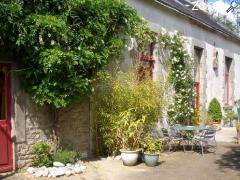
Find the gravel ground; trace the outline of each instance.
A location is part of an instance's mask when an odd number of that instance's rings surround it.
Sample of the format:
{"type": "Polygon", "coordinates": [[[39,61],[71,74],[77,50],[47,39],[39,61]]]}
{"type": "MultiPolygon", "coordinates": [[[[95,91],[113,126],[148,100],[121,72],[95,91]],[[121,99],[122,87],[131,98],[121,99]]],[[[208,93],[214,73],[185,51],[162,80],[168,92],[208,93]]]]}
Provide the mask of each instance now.
{"type": "MultiPolygon", "coordinates": [[[[168,180],[240,180],[240,145],[233,144],[232,142],[235,131],[232,127],[232,129],[223,129],[219,131],[217,136],[218,146],[216,153],[208,153],[203,157],[197,152],[192,152],[190,151],[185,153],[181,151],[161,154],[160,164],[154,168],[146,167],[143,163],[133,167],[127,167],[123,166],[121,161],[107,160],[97,160],[86,162],[87,167],[87,171],[79,175],[75,175],[70,177],[62,177],[57,179],[62,180],[136,180],[157,180],[161,179],[168,180]]],[[[0,179],[13,180],[28,180],[35,179],[48,180],[48,178],[34,178],[24,172],[22,173],[11,174],[4,176],[0,174],[0,179]]]]}

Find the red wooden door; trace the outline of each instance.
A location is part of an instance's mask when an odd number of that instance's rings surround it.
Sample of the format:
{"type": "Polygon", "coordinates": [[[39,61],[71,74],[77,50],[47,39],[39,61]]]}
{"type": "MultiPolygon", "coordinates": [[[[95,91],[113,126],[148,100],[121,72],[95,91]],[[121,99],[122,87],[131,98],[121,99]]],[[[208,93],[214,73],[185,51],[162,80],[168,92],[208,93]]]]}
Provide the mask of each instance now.
{"type": "Polygon", "coordinates": [[[11,134],[11,107],[10,103],[11,97],[10,91],[11,93],[10,80],[10,72],[9,74],[10,66],[7,64],[0,64],[0,173],[3,172],[11,171],[13,167],[12,143],[11,134]]]}

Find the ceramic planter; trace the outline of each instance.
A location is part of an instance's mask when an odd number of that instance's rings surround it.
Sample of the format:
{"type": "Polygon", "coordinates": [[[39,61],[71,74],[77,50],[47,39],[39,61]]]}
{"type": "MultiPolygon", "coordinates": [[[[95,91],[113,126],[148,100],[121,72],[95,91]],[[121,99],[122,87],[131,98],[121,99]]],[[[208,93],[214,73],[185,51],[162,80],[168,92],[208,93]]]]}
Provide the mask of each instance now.
{"type": "Polygon", "coordinates": [[[123,165],[128,166],[132,166],[136,165],[138,161],[139,155],[140,150],[134,151],[128,151],[122,150],[120,151],[121,153],[121,158],[123,162],[123,165]]]}
{"type": "Polygon", "coordinates": [[[146,165],[152,167],[157,165],[159,160],[159,153],[154,154],[144,153],[144,160],[146,165]]]}

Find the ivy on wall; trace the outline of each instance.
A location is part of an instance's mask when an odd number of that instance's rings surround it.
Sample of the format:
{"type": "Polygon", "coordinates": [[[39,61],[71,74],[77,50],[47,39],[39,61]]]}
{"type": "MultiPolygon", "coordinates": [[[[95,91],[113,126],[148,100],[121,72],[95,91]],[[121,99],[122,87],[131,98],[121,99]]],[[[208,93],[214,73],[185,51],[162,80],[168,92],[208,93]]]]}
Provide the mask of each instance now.
{"type": "Polygon", "coordinates": [[[184,41],[180,34],[176,32],[170,35],[165,31],[161,31],[159,38],[159,43],[161,48],[169,48],[169,57],[168,61],[169,67],[169,81],[173,89],[173,100],[170,105],[168,109],[168,116],[171,123],[177,123],[189,125],[190,124],[194,124],[194,110],[195,88],[192,71],[193,69],[193,64],[192,60],[184,47],[184,41]]]}
{"type": "Polygon", "coordinates": [[[1,0],[0,5],[0,49],[5,53],[11,53],[27,69],[21,72],[21,79],[23,84],[26,89],[32,96],[35,102],[41,105],[49,105],[56,108],[66,107],[76,99],[92,92],[92,81],[97,71],[101,70],[109,61],[111,56],[117,56],[123,48],[127,37],[132,36],[139,38],[139,48],[144,47],[146,42],[152,37],[151,32],[145,22],[137,15],[136,11],[131,8],[122,0],[47,0],[43,1],[37,0],[1,0]]]}

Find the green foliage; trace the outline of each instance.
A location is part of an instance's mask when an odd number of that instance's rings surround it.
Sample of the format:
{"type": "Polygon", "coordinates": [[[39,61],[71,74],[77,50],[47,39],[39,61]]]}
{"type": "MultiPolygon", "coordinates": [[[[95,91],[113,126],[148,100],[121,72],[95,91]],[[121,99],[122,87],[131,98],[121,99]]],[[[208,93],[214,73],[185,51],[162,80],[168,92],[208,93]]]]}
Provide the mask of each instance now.
{"type": "Polygon", "coordinates": [[[161,109],[164,104],[163,98],[164,86],[160,82],[156,82],[145,80],[139,82],[138,77],[135,71],[131,71],[127,73],[118,72],[114,77],[101,83],[105,85],[100,87],[96,94],[95,100],[97,109],[97,128],[102,138],[104,144],[107,149],[108,153],[113,154],[119,152],[120,149],[131,150],[135,150],[139,148],[141,136],[146,128],[150,126],[156,122],[161,115],[161,109]]]}
{"type": "Polygon", "coordinates": [[[40,167],[43,166],[47,166],[47,167],[51,166],[53,162],[52,159],[51,149],[51,145],[46,143],[40,143],[33,145],[32,149],[32,153],[36,156],[33,159],[33,165],[36,166],[40,167]]]}
{"type": "Polygon", "coordinates": [[[192,131],[185,131],[184,134],[186,139],[188,140],[192,140],[196,132],[192,131]]]}
{"type": "Polygon", "coordinates": [[[213,98],[209,105],[208,110],[208,116],[212,121],[216,122],[220,122],[222,118],[221,106],[220,105],[219,101],[215,98],[213,98]]]}
{"type": "Polygon", "coordinates": [[[53,157],[54,161],[60,162],[66,165],[68,163],[73,163],[75,162],[77,157],[79,157],[79,153],[77,151],[73,150],[59,150],[61,151],[57,151],[55,155],[53,157]]]}
{"type": "Polygon", "coordinates": [[[165,32],[161,32],[159,39],[159,43],[162,48],[167,48],[170,50],[169,67],[169,81],[173,90],[173,99],[171,104],[168,110],[168,115],[170,122],[178,124],[183,124],[190,125],[195,123],[196,119],[194,119],[194,106],[195,92],[194,83],[192,75],[193,64],[189,55],[184,47],[184,41],[182,37],[176,32],[171,36],[165,32]]]}
{"type": "Polygon", "coordinates": [[[1,0],[0,5],[0,49],[6,53],[9,52],[15,56],[26,69],[21,72],[21,79],[27,91],[31,93],[35,102],[41,105],[49,105],[58,108],[65,107],[71,103],[75,99],[92,92],[92,88],[91,83],[96,72],[104,67],[109,61],[110,57],[118,55],[124,46],[127,37],[132,36],[139,38],[139,49],[152,37],[152,33],[142,19],[138,17],[137,12],[130,7],[122,0],[47,0],[43,1],[35,0],[28,1],[16,0],[1,0]]]}
{"type": "Polygon", "coordinates": [[[233,21],[229,19],[225,16],[216,12],[217,11],[212,11],[211,14],[212,17],[218,22],[224,25],[225,25],[225,27],[229,30],[237,33],[239,32],[237,32],[239,23],[238,21],[240,20],[236,19],[236,22],[233,21]]]}
{"type": "Polygon", "coordinates": [[[226,111],[226,116],[228,119],[229,120],[235,120],[233,119],[237,120],[238,118],[237,114],[235,114],[235,112],[231,109],[226,111]]]}
{"type": "Polygon", "coordinates": [[[240,132],[240,121],[237,121],[236,125],[236,129],[239,134],[240,132]]]}
{"type": "Polygon", "coordinates": [[[160,152],[162,152],[164,149],[165,144],[164,140],[160,139],[157,139],[152,136],[148,134],[148,135],[145,136],[141,141],[141,146],[143,147],[144,151],[148,153],[153,154],[160,152]]]}

